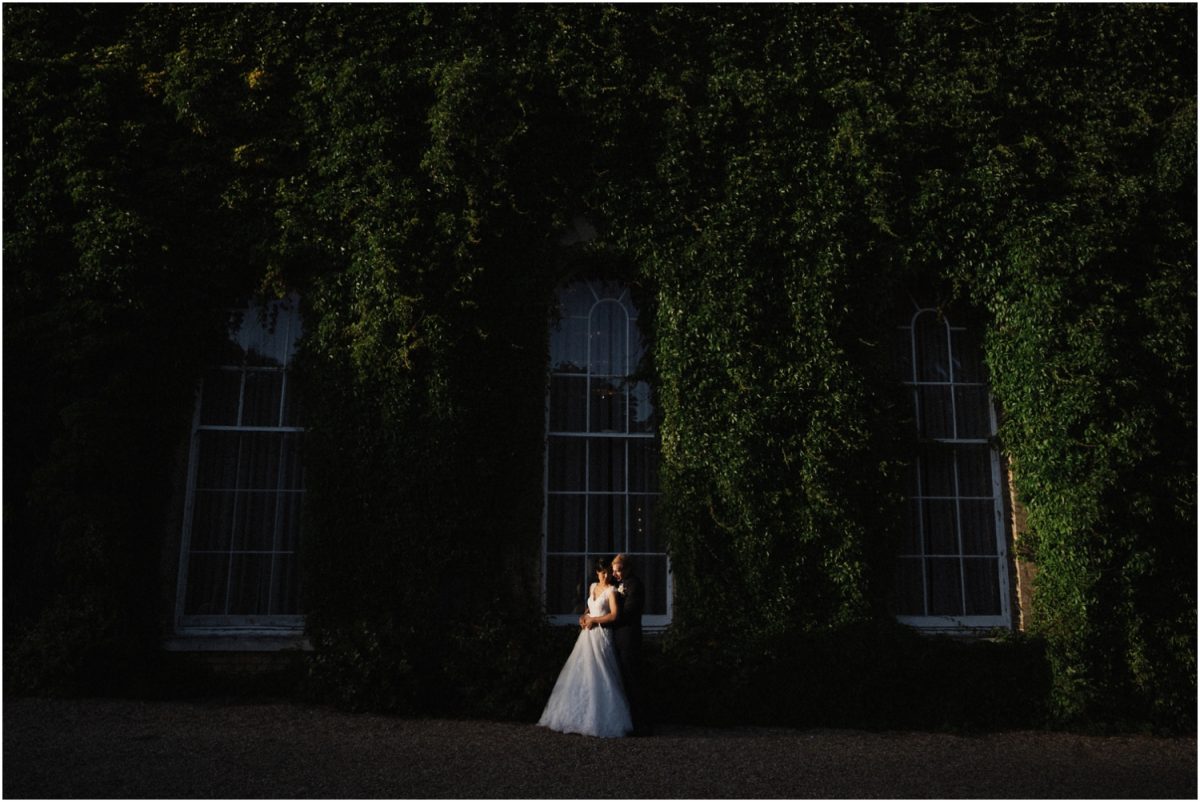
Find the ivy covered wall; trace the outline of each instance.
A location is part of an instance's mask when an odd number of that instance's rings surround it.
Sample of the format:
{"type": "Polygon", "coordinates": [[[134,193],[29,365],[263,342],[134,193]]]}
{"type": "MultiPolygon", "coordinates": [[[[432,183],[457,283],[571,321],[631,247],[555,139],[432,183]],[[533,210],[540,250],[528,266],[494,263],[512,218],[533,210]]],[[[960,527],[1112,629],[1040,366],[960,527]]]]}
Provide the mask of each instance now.
{"type": "Polygon", "coordinates": [[[539,565],[547,321],[555,287],[574,276],[615,275],[635,285],[653,344],[676,618],[662,660],[710,659],[747,684],[782,665],[835,674],[895,637],[885,625],[891,554],[905,522],[900,478],[911,444],[886,340],[910,292],[973,310],[986,325],[986,355],[1014,485],[1030,522],[1022,544],[1039,568],[1032,627],[1053,678],[1046,712],[1057,720],[1145,720],[1195,726],[1195,17],[1174,6],[843,7],[292,6],[5,7],[6,653],[22,686],[54,690],[125,677],[161,636],[144,600],[158,597],[174,457],[186,433],[195,382],[221,339],[222,310],[248,294],[299,290],[307,318],[300,366],[307,412],[306,597],[313,686],[348,703],[391,708],[523,711],[542,693],[558,640],[540,623],[539,565]],[[597,224],[597,239],[567,247],[558,242],[579,215],[597,224]]]}

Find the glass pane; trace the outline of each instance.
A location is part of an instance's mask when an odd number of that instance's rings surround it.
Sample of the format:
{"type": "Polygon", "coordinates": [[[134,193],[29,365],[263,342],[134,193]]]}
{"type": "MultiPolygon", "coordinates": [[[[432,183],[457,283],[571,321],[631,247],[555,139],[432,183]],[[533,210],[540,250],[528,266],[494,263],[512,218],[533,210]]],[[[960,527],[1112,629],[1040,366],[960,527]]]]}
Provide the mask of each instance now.
{"type": "Polygon", "coordinates": [[[555,437],[551,436],[548,443],[549,481],[549,489],[563,491],[585,491],[586,450],[586,439],[571,437],[555,437]]]}
{"type": "Polygon", "coordinates": [[[238,485],[238,468],[240,448],[240,436],[235,432],[201,431],[197,433],[198,447],[198,461],[196,481],[197,488],[208,489],[235,489],[238,485]]]}
{"type": "Polygon", "coordinates": [[[925,614],[924,602],[922,562],[920,558],[903,558],[896,561],[892,602],[893,612],[898,615],[907,615],[920,616],[925,614]]]}
{"type": "Polygon", "coordinates": [[[980,386],[954,387],[955,399],[955,410],[957,417],[957,437],[966,439],[987,438],[992,434],[987,388],[980,386]]]}
{"type": "Polygon", "coordinates": [[[963,563],[964,576],[967,594],[966,615],[999,615],[1001,611],[998,571],[999,560],[992,558],[966,558],[963,563]]]}
{"type": "Polygon", "coordinates": [[[923,502],[924,531],[927,554],[950,555],[957,555],[959,550],[956,527],[955,504],[954,500],[933,500],[923,502]]]}
{"type": "Polygon", "coordinates": [[[585,584],[585,558],[581,556],[569,556],[547,555],[546,597],[547,613],[552,615],[572,613],[579,614],[585,611],[585,599],[590,582],[585,584]]]}
{"type": "Polygon", "coordinates": [[[588,552],[609,555],[626,550],[626,497],[622,495],[593,495],[588,498],[588,552]]]}
{"type": "Polygon", "coordinates": [[[643,582],[644,598],[643,615],[665,615],[667,611],[667,597],[668,581],[667,560],[665,556],[636,555],[629,558],[629,566],[633,572],[643,582]]]}
{"type": "Polygon", "coordinates": [[[934,313],[921,313],[914,322],[914,334],[917,357],[917,375],[919,381],[950,382],[947,328],[943,321],[938,321],[934,313]]]}
{"type": "Polygon", "coordinates": [[[237,493],[233,533],[233,550],[270,550],[274,547],[276,518],[276,493],[272,491],[245,491],[237,493]]]}
{"type": "Polygon", "coordinates": [[[631,386],[629,398],[629,432],[651,432],[655,431],[654,408],[650,387],[647,382],[637,382],[631,386]]]}
{"type": "Polygon", "coordinates": [[[992,455],[990,446],[980,444],[956,446],[958,471],[958,486],[960,495],[970,497],[993,497],[994,493],[992,478],[992,455]]]}
{"type": "Polygon", "coordinates": [[[189,554],[187,587],[185,605],[185,615],[226,615],[225,604],[226,589],[228,582],[229,558],[227,554],[194,554],[189,554]]]}
{"type": "Polygon", "coordinates": [[[934,445],[923,449],[918,461],[918,473],[920,481],[920,496],[955,496],[954,453],[953,449],[934,445]]]}
{"type": "Polygon", "coordinates": [[[302,521],[303,494],[295,492],[280,493],[277,500],[279,520],[274,546],[275,550],[290,551],[296,551],[299,547],[300,534],[302,521]]]}
{"type": "Polygon", "coordinates": [[[238,412],[241,389],[241,370],[220,370],[209,371],[204,380],[202,393],[200,421],[202,425],[219,425],[232,426],[238,424],[238,412]]]}
{"type": "Polygon", "coordinates": [[[231,562],[231,584],[229,615],[262,615],[268,613],[270,602],[272,554],[233,554],[231,562]]]}
{"type": "Polygon", "coordinates": [[[920,435],[930,438],[946,438],[951,439],[955,437],[953,413],[951,405],[951,386],[917,386],[919,410],[918,423],[920,435]]]}
{"type": "Polygon", "coordinates": [[[620,438],[593,438],[588,441],[589,467],[589,489],[593,491],[610,492],[624,492],[626,488],[625,481],[625,440],[620,438]]]}
{"type": "Polygon", "coordinates": [[[282,449],[281,464],[282,476],[279,483],[280,489],[293,490],[302,490],[304,486],[304,478],[305,474],[302,456],[302,434],[298,432],[288,432],[280,435],[282,449]]]}
{"type": "Polygon", "coordinates": [[[572,318],[568,317],[552,324],[550,342],[551,357],[550,366],[552,372],[583,374],[587,372],[588,345],[588,318],[572,318]]]}
{"type": "Polygon", "coordinates": [[[586,496],[573,494],[568,495],[550,494],[547,500],[547,550],[552,552],[565,551],[585,551],[584,536],[585,531],[584,516],[586,496]]]}
{"type": "Polygon", "coordinates": [[[997,555],[996,529],[994,514],[995,510],[994,503],[990,498],[986,500],[960,500],[959,505],[963,550],[964,554],[979,555],[997,555]]]}
{"type": "Polygon", "coordinates": [[[275,490],[279,488],[279,473],[282,439],[282,434],[270,432],[252,432],[241,434],[242,440],[239,479],[239,489],[262,490],[275,490]]]}
{"type": "Polygon", "coordinates": [[[628,440],[629,466],[629,491],[634,492],[644,492],[655,493],[659,491],[659,447],[657,441],[647,438],[641,438],[628,440]]]}
{"type": "Polygon", "coordinates": [[[635,552],[661,552],[665,550],[659,530],[656,514],[658,497],[654,495],[629,495],[629,539],[628,550],[635,552]]]}
{"type": "Polygon", "coordinates": [[[572,377],[552,376],[550,390],[550,417],[549,424],[551,432],[586,432],[587,416],[587,379],[582,377],[572,377]]]}
{"type": "Polygon", "coordinates": [[[274,427],[280,425],[283,382],[283,372],[275,370],[247,370],[245,376],[243,408],[241,426],[261,426],[274,427]]]}
{"type": "Polygon", "coordinates": [[[299,599],[300,595],[299,572],[297,568],[297,559],[294,554],[286,553],[273,555],[273,565],[272,572],[273,591],[269,613],[277,615],[295,615],[300,613],[299,599]]]}
{"type": "Polygon", "coordinates": [[[303,405],[294,381],[285,373],[283,378],[284,384],[283,420],[282,425],[289,427],[299,427],[303,418],[303,405]]]}
{"type": "Polygon", "coordinates": [[[930,610],[929,615],[963,615],[962,590],[959,558],[946,559],[928,558],[926,562],[930,610]]]}
{"type": "Polygon", "coordinates": [[[628,322],[625,310],[621,305],[614,302],[601,302],[593,309],[589,323],[589,361],[590,373],[595,376],[608,375],[624,376],[628,374],[627,359],[627,342],[628,322]]]}
{"type": "Polygon", "coordinates": [[[985,368],[982,358],[982,346],[976,333],[971,330],[951,329],[951,339],[954,359],[953,363],[955,374],[953,379],[957,382],[987,382],[985,368]]]}
{"type": "Polygon", "coordinates": [[[623,381],[610,378],[590,379],[590,432],[615,432],[624,433],[626,424],[626,394],[623,381]]]}
{"type": "Polygon", "coordinates": [[[235,492],[197,490],[195,494],[191,534],[190,549],[194,551],[229,551],[233,529],[235,500],[236,496],[235,492]]]}

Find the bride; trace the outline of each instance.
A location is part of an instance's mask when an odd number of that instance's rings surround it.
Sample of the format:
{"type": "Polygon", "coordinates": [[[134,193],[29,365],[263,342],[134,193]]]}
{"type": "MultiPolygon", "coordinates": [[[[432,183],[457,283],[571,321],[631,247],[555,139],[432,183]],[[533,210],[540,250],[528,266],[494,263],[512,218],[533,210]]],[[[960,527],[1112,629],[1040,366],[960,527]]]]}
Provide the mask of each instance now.
{"type": "Polygon", "coordinates": [[[610,561],[604,558],[596,560],[597,581],[590,586],[588,602],[589,614],[582,619],[583,628],[559,676],[538,724],[560,732],[607,737],[621,737],[633,730],[630,711],[621,683],[620,672],[610,630],[599,625],[612,623],[618,615],[619,605],[616,589],[610,582],[610,561]]]}

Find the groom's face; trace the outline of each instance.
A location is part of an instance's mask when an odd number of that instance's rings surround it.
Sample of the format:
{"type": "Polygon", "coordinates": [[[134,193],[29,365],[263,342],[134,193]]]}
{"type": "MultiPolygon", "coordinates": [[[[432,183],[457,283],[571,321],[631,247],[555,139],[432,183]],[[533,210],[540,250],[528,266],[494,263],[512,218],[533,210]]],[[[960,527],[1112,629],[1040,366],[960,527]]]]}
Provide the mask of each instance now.
{"type": "Polygon", "coordinates": [[[622,581],[623,565],[622,561],[618,560],[613,562],[611,565],[611,570],[613,578],[618,582],[622,581]]]}

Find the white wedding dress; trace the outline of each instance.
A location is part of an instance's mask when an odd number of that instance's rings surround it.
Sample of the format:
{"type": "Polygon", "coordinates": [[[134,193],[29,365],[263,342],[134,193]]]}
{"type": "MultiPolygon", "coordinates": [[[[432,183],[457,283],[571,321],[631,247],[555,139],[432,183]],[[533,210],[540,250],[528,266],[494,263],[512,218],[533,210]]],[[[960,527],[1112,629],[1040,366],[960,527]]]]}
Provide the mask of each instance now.
{"type": "MultiPolygon", "coordinates": [[[[623,737],[632,730],[631,715],[621,682],[620,671],[610,631],[597,627],[581,630],[572,652],[564,665],[538,724],[560,732],[606,737],[623,737]]],[[[608,594],[594,600],[589,592],[588,608],[591,616],[607,616],[609,609],[608,594]]]]}

